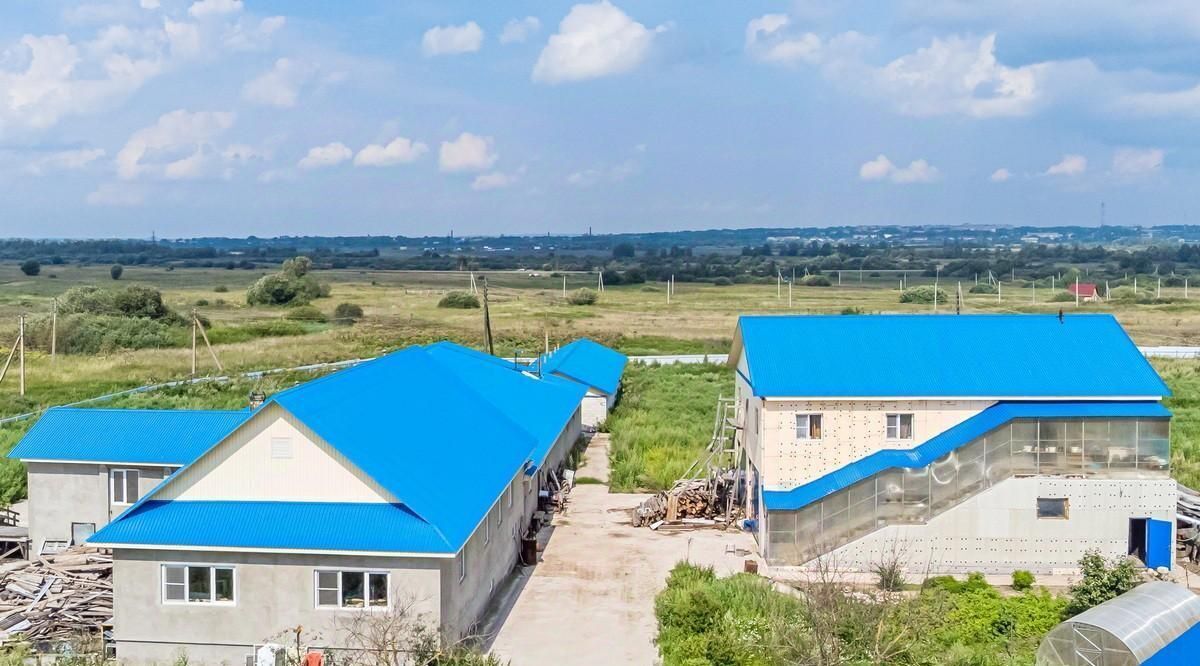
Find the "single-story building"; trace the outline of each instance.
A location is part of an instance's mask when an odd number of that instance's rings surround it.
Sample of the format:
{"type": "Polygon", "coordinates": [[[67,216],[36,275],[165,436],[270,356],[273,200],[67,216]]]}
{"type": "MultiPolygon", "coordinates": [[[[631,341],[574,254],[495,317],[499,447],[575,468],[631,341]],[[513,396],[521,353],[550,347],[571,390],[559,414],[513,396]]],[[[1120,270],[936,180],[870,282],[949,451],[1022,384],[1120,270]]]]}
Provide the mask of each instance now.
{"type": "Polygon", "coordinates": [[[617,399],[621,378],[628,360],[626,356],[612,349],[586,338],[581,338],[554,351],[540,359],[542,372],[568,379],[586,386],[588,391],[583,403],[583,413],[582,420],[585,427],[593,428],[604,422],[617,399]]]}
{"type": "MultiPolygon", "coordinates": [[[[114,640],[118,658],[125,664],[167,663],[183,652],[195,663],[239,663],[289,627],[302,626],[332,651],[360,649],[346,627],[357,619],[404,608],[419,616],[450,642],[472,635],[494,592],[517,562],[521,537],[527,533],[541,493],[555,484],[558,470],[581,435],[581,405],[588,390],[582,385],[447,342],[404,349],[280,392],[255,409],[231,413],[224,425],[210,430],[202,450],[151,489],[87,541],[114,553],[114,640]]],[[[81,413],[76,429],[57,432],[85,437],[107,410],[73,410],[81,413]]],[[[69,450],[73,441],[48,439],[41,457],[60,446],[69,450]]],[[[31,497],[44,485],[43,477],[30,474],[31,497]]],[[[120,449],[120,436],[104,440],[120,449]]]]}
{"type": "Polygon", "coordinates": [[[1067,289],[1068,293],[1084,301],[1096,301],[1100,300],[1100,296],[1097,285],[1093,283],[1074,283],[1068,285],[1067,289]]]}

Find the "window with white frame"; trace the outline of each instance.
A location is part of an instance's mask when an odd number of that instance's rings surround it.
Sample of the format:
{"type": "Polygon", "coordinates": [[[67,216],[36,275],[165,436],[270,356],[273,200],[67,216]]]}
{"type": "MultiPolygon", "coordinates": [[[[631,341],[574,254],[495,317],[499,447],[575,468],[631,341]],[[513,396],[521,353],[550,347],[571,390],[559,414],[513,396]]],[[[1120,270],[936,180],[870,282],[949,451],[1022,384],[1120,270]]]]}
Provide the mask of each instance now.
{"type": "Polygon", "coordinates": [[[822,414],[796,414],[796,435],[797,439],[806,440],[820,440],[822,437],[822,414]]]}
{"type": "Polygon", "coordinates": [[[111,498],[112,504],[132,504],[139,499],[139,471],[135,469],[114,469],[110,471],[111,491],[111,498]]]}
{"type": "Polygon", "coordinates": [[[390,608],[389,573],[375,571],[315,570],[315,587],[316,607],[321,608],[390,608]]]}
{"type": "Polygon", "coordinates": [[[909,440],[913,439],[913,414],[909,413],[904,413],[900,414],[886,414],[886,438],[890,440],[909,440]]]}
{"type": "Polygon", "coordinates": [[[231,604],[235,603],[235,572],[234,567],[182,565],[166,565],[162,566],[162,599],[164,603],[188,603],[231,604]]]}

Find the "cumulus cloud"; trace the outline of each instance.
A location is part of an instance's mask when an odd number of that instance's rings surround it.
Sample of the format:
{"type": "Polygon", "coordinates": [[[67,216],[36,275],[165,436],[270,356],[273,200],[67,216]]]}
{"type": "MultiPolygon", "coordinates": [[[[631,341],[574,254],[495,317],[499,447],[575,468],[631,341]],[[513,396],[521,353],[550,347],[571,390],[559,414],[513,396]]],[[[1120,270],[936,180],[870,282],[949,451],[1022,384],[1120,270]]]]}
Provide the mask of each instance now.
{"type": "Polygon", "coordinates": [[[328,144],[311,148],[306,155],[296,164],[299,168],[307,170],[334,166],[350,159],[353,155],[353,151],[341,142],[333,142],[328,144]]]}
{"type": "Polygon", "coordinates": [[[251,103],[282,108],[292,107],[296,104],[301,87],[310,79],[313,73],[313,68],[286,58],[279,58],[269,70],[249,81],[242,87],[242,97],[251,103]]]}
{"type": "Polygon", "coordinates": [[[745,32],[745,48],[748,53],[762,61],[781,63],[803,62],[816,63],[821,55],[822,39],[812,32],[796,33],[788,30],[791,20],[786,14],[767,14],[748,22],[745,32]]]}
{"type": "Polygon", "coordinates": [[[649,54],[656,33],[666,30],[666,25],[650,30],[607,0],[595,3],[574,5],[561,22],[557,33],[551,36],[541,52],[532,72],[532,81],[549,84],[590,79],[628,72],[642,63],[649,54]]]}
{"type": "Polygon", "coordinates": [[[455,140],[441,143],[439,154],[439,169],[444,172],[471,171],[480,171],[490,168],[499,157],[493,150],[493,139],[489,137],[483,137],[463,131],[455,140]]]}
{"type": "Polygon", "coordinates": [[[424,33],[422,40],[422,53],[427,57],[442,55],[452,55],[480,51],[484,37],[484,32],[477,23],[471,21],[459,26],[438,26],[431,28],[424,33]]]}
{"type": "Polygon", "coordinates": [[[414,141],[404,137],[397,137],[385,145],[371,144],[360,150],[354,158],[354,166],[375,166],[380,167],[412,162],[417,160],[428,151],[428,146],[422,142],[414,141]]]}
{"type": "Polygon", "coordinates": [[[860,168],[859,174],[861,179],[865,181],[876,181],[889,180],[894,183],[902,184],[932,183],[941,179],[940,171],[923,159],[914,160],[906,167],[897,167],[885,154],[880,154],[878,157],[863,164],[860,168]]]}
{"type": "Polygon", "coordinates": [[[1087,159],[1081,155],[1073,154],[1067,154],[1057,163],[1049,167],[1044,173],[1044,175],[1059,176],[1075,176],[1083,174],[1086,170],[1088,165],[1087,159]]]}
{"type": "Polygon", "coordinates": [[[97,148],[91,149],[82,149],[56,152],[42,157],[31,162],[25,166],[24,172],[34,175],[43,175],[52,171],[67,170],[80,170],[105,155],[105,150],[97,148]]]}
{"type": "Polygon", "coordinates": [[[993,172],[989,178],[990,181],[999,183],[1008,181],[1012,176],[1011,172],[1006,168],[999,168],[993,172]]]}
{"type": "Polygon", "coordinates": [[[1125,111],[1138,115],[1154,117],[1175,116],[1184,116],[1193,117],[1200,116],[1200,85],[1189,88],[1171,91],[1139,92],[1127,94],[1117,100],[1116,106],[1125,111]]]}
{"type": "Polygon", "coordinates": [[[241,12],[243,8],[242,0],[197,0],[188,8],[188,14],[195,18],[199,19],[241,12]]]}
{"type": "Polygon", "coordinates": [[[508,187],[516,183],[525,172],[524,166],[515,172],[509,173],[495,171],[478,175],[471,184],[471,188],[477,191],[481,191],[504,188],[508,187]]]}
{"type": "Polygon", "coordinates": [[[180,109],[162,115],[155,124],[134,132],[115,158],[118,176],[127,181],[145,175],[166,177],[170,179],[193,178],[208,174],[204,167],[212,164],[214,138],[233,126],[235,115],[229,112],[191,112],[180,109]]]}
{"type": "Polygon", "coordinates": [[[1161,149],[1120,148],[1114,152],[1112,163],[1112,171],[1116,174],[1123,176],[1136,176],[1145,175],[1157,172],[1163,167],[1165,152],[1161,149]]]}
{"type": "Polygon", "coordinates": [[[103,183],[85,197],[86,204],[97,206],[113,206],[128,207],[140,205],[144,202],[144,193],[140,188],[124,183],[103,183]]]}
{"type": "Polygon", "coordinates": [[[536,17],[532,16],[528,16],[521,19],[512,19],[507,22],[500,33],[499,40],[500,44],[523,43],[532,35],[540,30],[541,26],[540,20],[536,17]]]}

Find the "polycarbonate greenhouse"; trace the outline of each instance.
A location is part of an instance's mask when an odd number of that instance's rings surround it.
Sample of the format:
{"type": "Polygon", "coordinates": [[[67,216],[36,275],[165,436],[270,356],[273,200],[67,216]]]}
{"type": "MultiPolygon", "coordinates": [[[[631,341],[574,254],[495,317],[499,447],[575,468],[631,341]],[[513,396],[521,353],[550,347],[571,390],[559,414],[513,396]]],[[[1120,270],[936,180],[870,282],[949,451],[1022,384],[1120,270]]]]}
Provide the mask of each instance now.
{"type": "Polygon", "coordinates": [[[1200,597],[1184,587],[1171,583],[1156,581],[1143,584],[1121,596],[1090,609],[1056,626],[1043,641],[1037,653],[1037,666],[1171,666],[1200,663],[1200,597]]]}

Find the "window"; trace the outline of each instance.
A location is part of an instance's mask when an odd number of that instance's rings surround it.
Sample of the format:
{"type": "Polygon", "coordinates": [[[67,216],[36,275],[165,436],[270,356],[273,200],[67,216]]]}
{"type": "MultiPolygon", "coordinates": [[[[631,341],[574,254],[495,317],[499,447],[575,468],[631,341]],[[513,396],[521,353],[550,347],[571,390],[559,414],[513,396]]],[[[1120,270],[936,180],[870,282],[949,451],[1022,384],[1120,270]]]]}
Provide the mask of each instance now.
{"type": "Polygon", "coordinates": [[[797,439],[808,440],[819,440],[822,436],[822,416],[819,414],[798,414],[796,417],[796,433],[797,439]]]}
{"type": "Polygon", "coordinates": [[[110,472],[111,486],[111,498],[113,504],[133,504],[139,497],[139,471],[132,469],[115,469],[110,472]]]}
{"type": "Polygon", "coordinates": [[[162,598],[164,603],[192,603],[233,604],[235,600],[234,586],[235,576],[233,567],[196,566],[182,565],[162,565],[162,598]]]}
{"type": "Polygon", "coordinates": [[[389,608],[389,576],[388,572],[360,571],[315,570],[316,605],[320,608],[389,608]]]}
{"type": "Polygon", "coordinates": [[[890,440],[909,440],[913,439],[913,414],[910,413],[906,414],[887,414],[886,419],[886,438],[890,440]]]}
{"type": "Polygon", "coordinates": [[[292,440],[288,437],[272,437],[270,441],[270,454],[272,459],[288,459],[292,458],[292,440]]]}
{"type": "Polygon", "coordinates": [[[1067,519],[1069,511],[1069,503],[1067,498],[1039,498],[1036,500],[1037,506],[1037,518],[1042,519],[1067,519]]]}
{"type": "Polygon", "coordinates": [[[38,554],[57,554],[67,549],[69,545],[69,541],[65,539],[48,539],[44,540],[38,554]]]}

